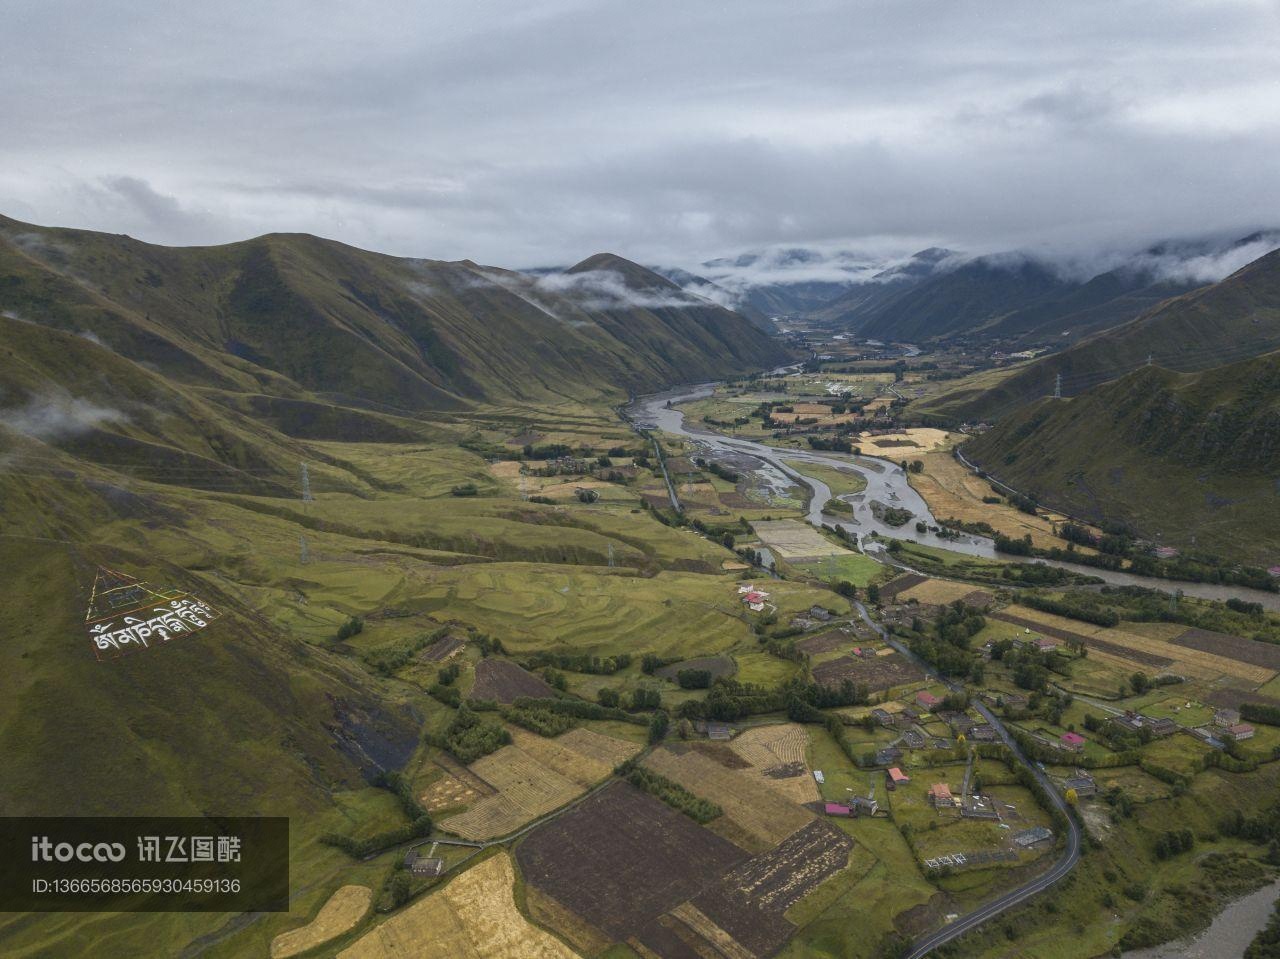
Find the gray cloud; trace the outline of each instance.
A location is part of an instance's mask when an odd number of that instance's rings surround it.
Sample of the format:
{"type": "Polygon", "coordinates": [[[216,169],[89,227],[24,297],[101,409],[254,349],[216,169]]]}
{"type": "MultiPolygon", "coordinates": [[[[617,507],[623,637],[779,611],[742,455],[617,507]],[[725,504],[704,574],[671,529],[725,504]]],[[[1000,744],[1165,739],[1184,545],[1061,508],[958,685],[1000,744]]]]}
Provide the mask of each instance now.
{"type": "Polygon", "coordinates": [[[724,253],[798,245],[867,252],[882,262],[932,243],[980,253],[1025,246],[1072,252],[1127,247],[1210,229],[1245,233],[1280,222],[1280,183],[1271,172],[1280,146],[1280,8],[1268,0],[1003,5],[998,17],[981,1],[870,3],[741,1],[732,5],[551,0],[530,4],[386,1],[375,9],[327,0],[182,4],[13,0],[1,39],[0,211],[41,222],[111,230],[163,243],[215,243],[273,230],[308,231],[396,254],[524,265],[574,262],[599,249],[689,268],[724,253]]]}
{"type": "Polygon", "coordinates": [[[106,423],[128,422],[128,416],[117,410],[100,406],[79,398],[67,395],[34,396],[24,406],[0,409],[0,425],[28,436],[44,440],[57,439],[81,434],[106,423]]]}

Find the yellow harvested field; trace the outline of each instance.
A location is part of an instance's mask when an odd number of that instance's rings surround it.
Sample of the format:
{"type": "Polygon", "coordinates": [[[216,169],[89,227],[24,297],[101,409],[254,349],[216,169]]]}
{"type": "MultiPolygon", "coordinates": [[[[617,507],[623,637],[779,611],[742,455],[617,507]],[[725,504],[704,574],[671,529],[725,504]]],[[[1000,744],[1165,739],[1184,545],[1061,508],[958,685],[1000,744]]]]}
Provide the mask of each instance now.
{"type": "Polygon", "coordinates": [[[1256,686],[1263,684],[1276,675],[1275,671],[1214,654],[1174,644],[1164,639],[1128,630],[1122,626],[1110,628],[1098,626],[1020,606],[1010,606],[1006,612],[1028,620],[1114,644],[1137,653],[1158,656],[1173,661],[1166,670],[1200,680],[1215,680],[1225,676],[1246,681],[1256,686]]]}
{"type": "Polygon", "coordinates": [[[517,909],[513,896],[514,872],[509,856],[503,852],[463,873],[442,889],[424,897],[388,919],[339,954],[338,959],[576,959],[576,955],[559,940],[528,922],[517,909]]]}
{"type": "Polygon", "coordinates": [[[756,521],[751,524],[755,532],[766,545],[783,559],[795,559],[821,557],[847,554],[851,552],[830,542],[807,523],[789,520],[756,521]]]}
{"type": "Polygon", "coordinates": [[[369,887],[358,885],[346,885],[334,892],[315,917],[305,926],[280,934],[273,939],[270,948],[271,959],[286,959],[330,941],[354,928],[367,913],[372,902],[373,893],[369,887]]]}
{"type": "Polygon", "coordinates": [[[588,787],[608,777],[615,767],[641,750],[639,744],[621,740],[581,728],[576,728],[554,739],[545,738],[522,729],[513,730],[513,743],[476,761],[469,768],[472,773],[496,789],[497,794],[479,798],[467,811],[441,821],[441,827],[467,839],[480,840],[508,833],[574,799],[588,787]]]}
{"type": "Polygon", "coordinates": [[[508,745],[478,760],[469,768],[475,774],[498,790],[497,794],[481,798],[465,812],[441,821],[441,827],[466,839],[482,840],[505,834],[570,801],[584,790],[579,784],[545,766],[515,745],[508,745]]]}
{"type": "Polygon", "coordinates": [[[426,810],[431,812],[455,806],[464,806],[480,796],[480,792],[451,775],[447,775],[425,788],[419,796],[419,800],[426,810]]]}
{"type": "Polygon", "coordinates": [[[619,765],[641,750],[640,744],[621,740],[580,727],[571,730],[552,740],[524,730],[513,730],[514,744],[529,756],[564,777],[585,787],[605,779],[619,765]]]}
{"type": "MultiPolygon", "coordinates": [[[[801,419],[812,420],[816,426],[832,426],[852,422],[856,417],[852,414],[823,415],[811,413],[807,414],[798,412],[791,413],[779,412],[770,413],[771,422],[782,424],[791,424],[801,419]]],[[[829,414],[829,410],[825,412],[829,414]]]]}
{"type": "Polygon", "coordinates": [[[806,762],[807,734],[803,726],[792,723],[782,724],[748,728],[733,740],[730,745],[734,752],[751,765],[750,770],[742,771],[753,773],[761,783],[773,789],[797,804],[816,801],[821,797],[806,762]],[[779,777],[779,767],[793,766],[799,765],[799,774],[779,777]],[[771,770],[775,773],[771,776],[767,773],[771,770]]]}
{"type": "MultiPolygon", "coordinates": [[[[988,482],[967,469],[948,452],[931,452],[919,457],[924,463],[924,472],[908,474],[909,482],[925,499],[934,515],[940,519],[954,519],[966,522],[987,522],[1000,533],[1016,539],[1030,533],[1034,545],[1044,548],[1064,547],[1064,541],[1053,535],[1054,518],[1062,521],[1062,517],[1034,517],[1002,502],[998,504],[983,503],[982,498],[996,495],[988,482]]],[[[1076,548],[1089,554],[1096,551],[1083,547],[1076,548]]]]}
{"type": "Polygon", "coordinates": [[[522,465],[519,461],[502,460],[489,465],[490,474],[496,478],[516,482],[518,482],[521,473],[522,465]]]}
{"type": "Polygon", "coordinates": [[[691,792],[719,805],[728,819],[762,847],[772,847],[812,820],[813,815],[775,791],[764,786],[755,771],[730,769],[703,753],[692,750],[677,753],[668,748],[659,748],[644,760],[645,766],[678,783],[691,792]]]}
{"type": "Polygon", "coordinates": [[[913,600],[924,605],[946,605],[978,591],[978,586],[939,579],[929,579],[900,593],[898,600],[913,600]]]}
{"type": "Polygon", "coordinates": [[[866,432],[860,434],[860,445],[865,451],[875,454],[878,449],[883,455],[890,455],[895,450],[913,454],[930,452],[951,447],[956,435],[940,429],[920,427],[906,429],[896,433],[874,436],[866,432]]]}

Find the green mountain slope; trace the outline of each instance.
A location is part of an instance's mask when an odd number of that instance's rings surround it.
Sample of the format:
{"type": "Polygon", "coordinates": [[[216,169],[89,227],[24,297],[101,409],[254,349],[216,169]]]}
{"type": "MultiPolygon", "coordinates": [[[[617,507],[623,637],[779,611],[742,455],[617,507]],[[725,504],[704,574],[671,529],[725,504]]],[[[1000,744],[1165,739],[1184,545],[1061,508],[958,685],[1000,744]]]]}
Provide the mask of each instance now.
{"type": "Polygon", "coordinates": [[[1206,369],[1280,348],[1280,250],[1258,259],[1216,284],[1165,301],[1130,322],[1096,335],[1069,348],[1029,364],[994,389],[977,393],[952,392],[932,406],[922,406],[922,411],[957,419],[983,419],[1003,416],[1051,390],[1057,376],[1061,375],[1063,395],[1072,395],[1122,375],[1146,363],[1186,372],[1206,369]]]}
{"type": "Polygon", "coordinates": [[[1196,547],[1246,557],[1265,566],[1280,562],[1280,352],[1196,373],[1179,373],[1157,367],[1143,368],[1072,399],[1039,401],[966,444],[963,451],[975,464],[1018,489],[1071,514],[1094,521],[1111,520],[1129,524],[1145,536],[1183,548],[1196,547]]]}
{"type": "Polygon", "coordinates": [[[305,235],[272,235],[220,247],[175,249],[153,246],[120,236],[32,226],[0,218],[0,312],[36,323],[90,336],[128,358],[150,364],[170,378],[194,384],[294,397],[310,392],[342,402],[405,410],[464,408],[477,401],[616,396],[768,366],[788,358],[779,343],[740,315],[689,293],[654,273],[615,256],[595,257],[562,274],[538,278],[463,262],[426,261],[385,256],[305,235]]]}

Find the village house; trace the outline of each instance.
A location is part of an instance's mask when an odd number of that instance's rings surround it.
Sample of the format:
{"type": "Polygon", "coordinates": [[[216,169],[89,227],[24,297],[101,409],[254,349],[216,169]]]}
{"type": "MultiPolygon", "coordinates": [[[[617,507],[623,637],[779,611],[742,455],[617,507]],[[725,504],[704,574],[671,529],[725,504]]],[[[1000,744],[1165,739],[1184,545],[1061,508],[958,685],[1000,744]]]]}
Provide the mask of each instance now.
{"type": "Polygon", "coordinates": [[[825,814],[829,816],[836,816],[847,817],[851,815],[852,811],[850,806],[838,803],[828,802],[825,805],[825,814]]]}
{"type": "Polygon", "coordinates": [[[899,767],[892,767],[886,771],[886,787],[890,790],[896,789],[897,785],[909,783],[910,779],[899,767]]]}
{"type": "Polygon", "coordinates": [[[1111,717],[1111,722],[1127,732],[1139,733],[1145,729],[1152,735],[1159,738],[1171,735],[1177,731],[1179,727],[1173,720],[1166,718],[1156,719],[1139,714],[1131,710],[1127,710],[1123,715],[1111,717]]]}
{"type": "Polygon", "coordinates": [[[827,622],[832,618],[830,612],[823,607],[814,604],[809,611],[809,616],[820,622],[827,622]]]}
{"type": "Polygon", "coordinates": [[[854,812],[859,815],[874,816],[878,810],[878,803],[874,798],[857,796],[852,799],[852,807],[854,812]]]}
{"type": "Polygon", "coordinates": [[[927,691],[923,690],[916,694],[915,701],[919,707],[928,712],[933,712],[937,707],[941,705],[942,700],[927,691]]]}
{"type": "Polygon", "coordinates": [[[929,789],[927,794],[930,802],[935,808],[952,808],[958,805],[947,783],[935,783],[929,789]]]}
{"type": "Polygon", "coordinates": [[[1049,653],[1057,651],[1060,645],[1056,639],[1045,637],[1037,637],[1033,642],[1034,647],[1042,653],[1049,653]]]}
{"type": "Polygon", "coordinates": [[[887,747],[877,751],[874,762],[878,765],[888,766],[898,762],[902,759],[903,751],[895,747],[887,747]]]}
{"type": "Polygon", "coordinates": [[[1097,791],[1096,781],[1087,772],[1077,769],[1075,775],[1065,780],[1063,785],[1065,790],[1074,790],[1078,798],[1084,798],[1095,795],[1097,791]]]}
{"type": "Polygon", "coordinates": [[[1023,847],[1029,847],[1038,843],[1052,839],[1053,835],[1052,831],[1045,827],[1041,826],[1036,826],[1015,834],[1012,838],[1014,843],[1023,847]]]}
{"type": "Polygon", "coordinates": [[[1082,750],[1086,742],[1085,738],[1077,733],[1069,731],[1063,734],[1060,738],[1061,745],[1066,748],[1072,751],[1078,752],[1082,750]]]}
{"type": "Polygon", "coordinates": [[[1225,731],[1225,735],[1229,738],[1237,742],[1252,738],[1255,734],[1255,730],[1252,725],[1245,723],[1240,723],[1228,727],[1225,731]]]}
{"type": "Polygon", "coordinates": [[[924,748],[926,744],[926,739],[924,735],[915,730],[908,730],[900,737],[899,741],[905,748],[914,749],[924,748]]]}
{"type": "Polygon", "coordinates": [[[1228,728],[1241,722],[1241,716],[1239,710],[1228,708],[1221,708],[1215,711],[1213,719],[1214,724],[1226,728],[1228,728]]]}
{"type": "Polygon", "coordinates": [[[893,725],[895,720],[893,715],[882,708],[877,707],[871,710],[870,715],[875,722],[881,726],[887,727],[893,725]]]}
{"type": "Polygon", "coordinates": [[[989,724],[983,723],[972,727],[968,734],[968,738],[975,742],[994,742],[997,738],[997,734],[995,728],[989,724]]]}

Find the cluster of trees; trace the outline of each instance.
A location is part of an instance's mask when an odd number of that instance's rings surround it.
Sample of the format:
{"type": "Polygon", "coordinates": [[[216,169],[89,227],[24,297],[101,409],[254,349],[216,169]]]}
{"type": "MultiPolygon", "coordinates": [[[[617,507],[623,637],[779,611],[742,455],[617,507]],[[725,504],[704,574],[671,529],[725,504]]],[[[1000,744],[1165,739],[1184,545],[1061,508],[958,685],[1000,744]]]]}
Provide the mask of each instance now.
{"type": "Polygon", "coordinates": [[[647,722],[643,717],[638,717],[618,707],[606,707],[600,704],[572,698],[556,699],[529,697],[518,697],[512,705],[518,709],[539,709],[571,716],[579,719],[600,720],[618,720],[646,726],[647,722]]]}
{"type": "Polygon", "coordinates": [[[459,707],[443,737],[443,747],[462,763],[466,765],[512,742],[510,733],[500,725],[484,721],[471,706],[464,702],[459,707]]]}
{"type": "Polygon", "coordinates": [[[652,675],[659,669],[676,662],[680,661],[679,657],[661,657],[654,653],[646,653],[642,656],[641,665],[641,671],[647,675],[652,675]]]}
{"type": "Polygon", "coordinates": [[[477,496],[478,492],[478,488],[474,482],[468,482],[463,484],[453,486],[450,491],[452,496],[459,497],[477,496]]]}
{"type": "Polygon", "coordinates": [[[721,464],[713,460],[707,460],[699,457],[694,460],[695,464],[716,476],[730,483],[737,483],[740,478],[740,474],[734,470],[721,464]]]}
{"type": "Polygon", "coordinates": [[[632,712],[650,709],[656,709],[661,707],[661,693],[655,689],[638,688],[632,691],[629,698],[625,698],[621,691],[606,687],[599,690],[597,694],[597,702],[605,708],[614,709],[624,708],[632,712]]]}
{"type": "Polygon", "coordinates": [[[677,783],[649,769],[629,763],[623,770],[626,780],[634,786],[646,792],[699,823],[704,824],[710,822],[723,814],[723,810],[716,804],[693,794],[677,783]]]}
{"type": "Polygon", "coordinates": [[[420,650],[446,636],[449,631],[447,627],[442,627],[430,633],[420,635],[413,639],[370,650],[363,655],[362,659],[368,666],[384,676],[390,676],[409,663],[420,650]]]}
{"type": "Polygon", "coordinates": [[[861,452],[856,449],[848,438],[842,436],[822,437],[811,435],[806,438],[811,448],[818,451],[852,453],[861,452]]]}
{"type": "Polygon", "coordinates": [[[573,456],[573,449],[565,444],[554,443],[537,446],[530,444],[525,444],[522,449],[523,458],[529,460],[550,460],[573,456]]]}
{"type": "Polygon", "coordinates": [[[566,732],[575,726],[576,722],[573,717],[541,707],[513,707],[506,712],[506,719],[544,737],[554,737],[566,732]]]}
{"type": "Polygon", "coordinates": [[[455,663],[442,668],[438,673],[436,682],[428,688],[428,694],[446,705],[456,708],[461,704],[461,698],[460,691],[453,685],[460,672],[460,667],[455,663]]]}
{"type": "Polygon", "coordinates": [[[376,852],[405,843],[413,839],[428,836],[432,828],[432,822],[429,816],[424,814],[417,819],[400,827],[360,839],[333,833],[324,834],[320,838],[320,843],[341,849],[354,859],[362,859],[376,852]]]}
{"type": "Polygon", "coordinates": [[[1154,851],[1157,858],[1163,860],[1193,849],[1195,844],[1195,838],[1190,828],[1174,831],[1167,831],[1161,834],[1157,839],[1154,846],[1154,851]]]}
{"type": "Polygon", "coordinates": [[[1258,703],[1246,702],[1241,704],[1240,711],[1242,718],[1252,722],[1275,726],[1280,726],[1280,707],[1273,705],[1258,703]]]}
{"type": "Polygon", "coordinates": [[[539,651],[530,656],[524,665],[531,670],[546,667],[553,667],[560,670],[596,675],[611,675],[628,667],[633,660],[631,654],[625,652],[606,657],[584,654],[574,654],[562,652],[539,651]]]}
{"type": "Polygon", "coordinates": [[[914,653],[929,662],[946,676],[969,676],[979,661],[969,647],[971,639],[984,628],[986,623],[984,617],[965,606],[962,601],[957,601],[950,606],[946,607],[934,622],[932,633],[916,633],[908,638],[908,644],[914,653]]]}
{"type": "Polygon", "coordinates": [[[682,669],[677,672],[676,679],[681,689],[705,689],[710,687],[713,679],[711,671],[706,669],[682,669]]]}
{"type": "Polygon", "coordinates": [[[1087,605],[1077,598],[1069,599],[1058,599],[1032,594],[1018,597],[1020,603],[1038,610],[1104,627],[1114,627],[1119,623],[1120,617],[1114,609],[1096,605],[1087,605]]]}
{"type": "Polygon", "coordinates": [[[336,641],[341,642],[346,640],[362,632],[364,628],[364,623],[362,617],[354,616],[349,618],[339,627],[335,635],[336,641]]]}

